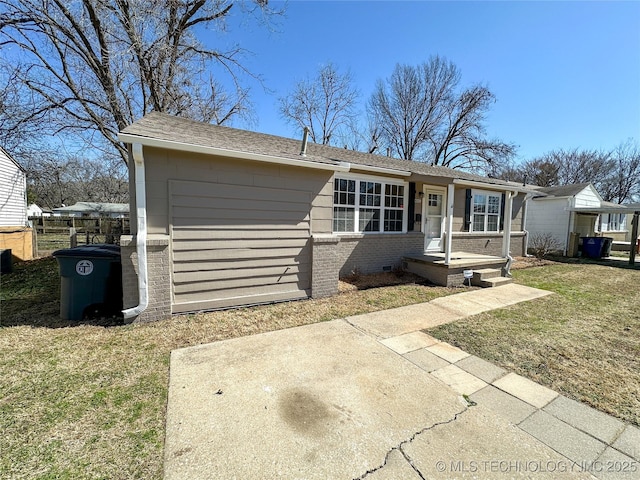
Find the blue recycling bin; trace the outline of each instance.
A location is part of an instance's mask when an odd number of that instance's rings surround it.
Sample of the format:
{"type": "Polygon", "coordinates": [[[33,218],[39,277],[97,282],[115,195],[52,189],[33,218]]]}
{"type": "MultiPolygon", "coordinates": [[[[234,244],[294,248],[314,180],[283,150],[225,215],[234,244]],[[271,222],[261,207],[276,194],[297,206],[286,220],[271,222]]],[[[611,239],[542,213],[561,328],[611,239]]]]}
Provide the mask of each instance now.
{"type": "Polygon", "coordinates": [[[589,258],[598,259],[602,258],[603,254],[604,246],[606,241],[606,237],[582,237],[582,250],[583,256],[589,258]]]}
{"type": "Polygon", "coordinates": [[[79,321],[87,318],[119,316],[122,309],[122,285],[120,247],[113,245],[88,245],[73,248],[59,250],[52,253],[59,265],[61,280],[60,315],[62,319],[79,321]]]}

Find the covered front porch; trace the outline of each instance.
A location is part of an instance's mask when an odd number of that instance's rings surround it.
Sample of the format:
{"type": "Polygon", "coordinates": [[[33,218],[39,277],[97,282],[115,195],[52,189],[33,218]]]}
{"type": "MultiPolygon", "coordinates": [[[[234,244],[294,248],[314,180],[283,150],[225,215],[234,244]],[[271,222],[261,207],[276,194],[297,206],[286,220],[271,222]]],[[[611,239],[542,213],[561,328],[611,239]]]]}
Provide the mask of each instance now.
{"type": "Polygon", "coordinates": [[[512,279],[508,275],[511,259],[498,256],[485,255],[468,252],[454,251],[449,254],[442,252],[428,252],[418,255],[408,255],[403,257],[403,268],[424,278],[437,285],[452,287],[472,284],[477,286],[488,287],[511,283],[512,279]],[[469,277],[464,277],[466,272],[469,277]]]}
{"type": "Polygon", "coordinates": [[[515,254],[520,255],[525,251],[526,233],[524,229],[524,208],[526,192],[522,187],[511,184],[491,184],[484,182],[460,179],[454,179],[446,185],[436,186],[425,179],[424,183],[417,185],[417,190],[421,192],[421,211],[419,228],[425,233],[424,251],[419,254],[405,254],[401,262],[404,269],[421,276],[437,285],[459,286],[472,284],[485,287],[511,282],[509,272],[513,240],[516,239],[515,254]],[[520,193],[524,193],[514,202],[520,193]]]}

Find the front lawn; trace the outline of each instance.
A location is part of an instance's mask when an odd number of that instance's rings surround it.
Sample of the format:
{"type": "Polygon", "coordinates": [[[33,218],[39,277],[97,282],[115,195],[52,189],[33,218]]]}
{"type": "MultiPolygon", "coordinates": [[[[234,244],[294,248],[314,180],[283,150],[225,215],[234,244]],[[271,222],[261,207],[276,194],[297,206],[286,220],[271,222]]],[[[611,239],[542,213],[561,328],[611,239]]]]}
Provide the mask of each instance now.
{"type": "MultiPolygon", "coordinates": [[[[161,479],[170,351],[177,348],[322,321],[429,300],[460,291],[411,283],[390,287],[355,290],[353,286],[343,284],[341,294],[336,297],[193,315],[176,316],[169,320],[152,324],[111,326],[108,321],[81,324],[59,320],[59,279],[55,260],[50,258],[14,265],[14,272],[0,277],[0,478],[59,479],[99,478],[104,479],[161,479]]],[[[354,280],[366,285],[367,278],[354,280]]],[[[398,281],[414,280],[409,276],[398,281]]]]}
{"type": "Polygon", "coordinates": [[[431,335],[460,347],[464,350],[549,387],[565,395],[629,422],[640,425],[640,269],[629,269],[626,262],[610,261],[608,265],[599,265],[594,262],[564,263],[513,271],[518,283],[553,291],[556,295],[475,316],[452,324],[444,325],[428,331],[431,335]]]}
{"type": "MultiPolygon", "coordinates": [[[[59,283],[55,260],[47,259],[15,265],[14,273],[0,277],[0,478],[59,479],[96,478],[102,479],[161,478],[170,351],[177,348],[426,301],[460,290],[412,284],[357,290],[342,284],[342,294],[332,298],[174,317],[167,321],[144,325],[110,326],[108,321],[79,324],[57,319],[59,283]]],[[[520,283],[552,290],[559,294],[483,315],[429,332],[470,351],[637,424],[640,417],[640,327],[637,314],[639,295],[640,271],[587,264],[554,264],[514,272],[520,283]]],[[[366,279],[360,279],[362,285],[371,286],[366,279]]]]}

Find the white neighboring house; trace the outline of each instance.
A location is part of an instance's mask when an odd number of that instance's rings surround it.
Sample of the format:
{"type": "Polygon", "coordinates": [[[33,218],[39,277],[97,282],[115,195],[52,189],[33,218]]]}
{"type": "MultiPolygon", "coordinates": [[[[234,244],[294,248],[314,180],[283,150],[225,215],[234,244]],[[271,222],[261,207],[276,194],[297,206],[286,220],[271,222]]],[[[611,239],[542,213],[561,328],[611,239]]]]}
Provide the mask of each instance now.
{"type": "Polygon", "coordinates": [[[51,214],[43,210],[41,207],[34,203],[28,205],[27,210],[27,216],[30,217],[37,217],[50,216],[51,214]]]}
{"type": "Polygon", "coordinates": [[[598,214],[588,212],[588,208],[600,208],[603,201],[596,189],[589,183],[563,186],[538,188],[539,195],[532,198],[528,203],[526,228],[529,233],[529,245],[532,246],[536,236],[550,234],[556,239],[565,255],[568,248],[570,235],[573,231],[582,237],[595,235],[596,223],[598,214]],[[579,209],[586,209],[580,213],[579,209]]]}
{"type": "Polygon", "coordinates": [[[629,211],[627,206],[605,202],[592,184],[587,183],[562,186],[537,188],[539,195],[534,195],[528,203],[527,212],[526,228],[529,233],[529,246],[533,246],[536,236],[549,234],[555,238],[564,254],[568,253],[571,235],[576,234],[580,237],[602,236],[611,237],[616,241],[625,241],[624,237],[627,233],[627,215],[629,211]]]}
{"type": "Polygon", "coordinates": [[[129,204],[113,203],[85,202],[78,202],[73,205],[53,209],[54,216],[59,216],[61,215],[73,217],[91,217],[96,218],[100,217],[121,218],[125,218],[129,216],[129,204]]]}
{"type": "Polygon", "coordinates": [[[24,170],[4,149],[0,148],[0,227],[15,227],[22,228],[27,225],[26,175],[24,170]]]}

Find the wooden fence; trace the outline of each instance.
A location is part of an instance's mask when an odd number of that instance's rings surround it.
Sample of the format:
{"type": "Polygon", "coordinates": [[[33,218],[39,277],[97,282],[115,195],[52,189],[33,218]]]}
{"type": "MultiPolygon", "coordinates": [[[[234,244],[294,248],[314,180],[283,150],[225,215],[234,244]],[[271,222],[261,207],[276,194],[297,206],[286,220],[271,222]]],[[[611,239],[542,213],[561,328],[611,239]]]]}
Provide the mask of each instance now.
{"type": "Polygon", "coordinates": [[[60,249],[74,247],[79,245],[100,243],[119,244],[121,235],[130,234],[130,218],[90,217],[29,217],[33,227],[33,233],[34,257],[48,256],[54,251],[60,249]]]}

